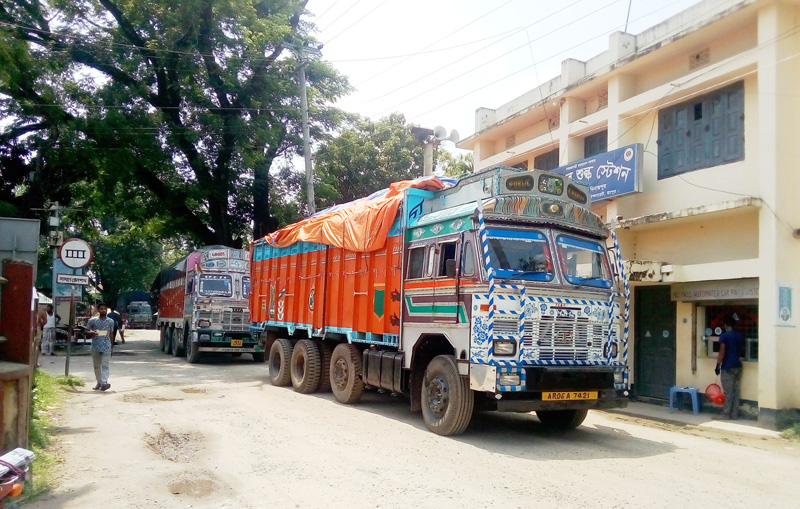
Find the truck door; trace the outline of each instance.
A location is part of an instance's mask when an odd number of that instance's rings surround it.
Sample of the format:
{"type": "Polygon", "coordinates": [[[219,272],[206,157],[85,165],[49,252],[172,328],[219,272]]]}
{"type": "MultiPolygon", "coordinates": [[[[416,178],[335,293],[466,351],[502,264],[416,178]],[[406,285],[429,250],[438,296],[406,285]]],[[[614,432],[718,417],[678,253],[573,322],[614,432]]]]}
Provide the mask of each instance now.
{"type": "Polygon", "coordinates": [[[434,275],[434,323],[458,323],[458,305],[457,270],[459,255],[460,243],[456,237],[442,239],[437,245],[437,260],[436,271],[434,275]]]}

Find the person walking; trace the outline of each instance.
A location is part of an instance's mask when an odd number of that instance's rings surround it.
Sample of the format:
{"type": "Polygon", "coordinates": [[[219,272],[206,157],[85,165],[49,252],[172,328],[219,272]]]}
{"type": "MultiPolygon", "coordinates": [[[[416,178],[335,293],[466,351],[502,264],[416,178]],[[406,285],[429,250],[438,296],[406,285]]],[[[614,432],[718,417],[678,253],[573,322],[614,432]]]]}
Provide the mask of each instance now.
{"type": "Polygon", "coordinates": [[[108,313],[107,316],[112,319],[115,323],[115,327],[111,337],[112,344],[117,344],[116,340],[118,332],[123,345],[125,342],[124,333],[121,314],[112,307],[108,313]]]}
{"type": "Polygon", "coordinates": [[[111,338],[115,327],[115,321],[107,316],[108,308],[105,304],[101,303],[98,306],[98,317],[92,318],[87,323],[88,332],[92,337],[92,342],[90,350],[92,356],[95,375],[97,383],[93,390],[99,390],[104,391],[108,390],[112,385],[108,383],[110,368],[110,359],[113,349],[111,338]]]}
{"type": "Polygon", "coordinates": [[[745,352],[745,339],[742,333],[735,329],[735,318],[729,315],[724,318],[725,332],[720,336],[719,343],[720,347],[715,370],[716,375],[721,375],[721,379],[725,401],[722,413],[714,418],[725,420],[729,419],[733,420],[738,419],[740,400],[740,386],[742,370],[741,358],[745,352]]]}
{"type": "Polygon", "coordinates": [[[54,308],[52,304],[48,304],[46,307],[46,312],[40,316],[39,323],[42,329],[41,348],[42,355],[54,355],[54,348],[56,337],[56,326],[58,321],[60,321],[60,317],[54,312],[54,308]]]}

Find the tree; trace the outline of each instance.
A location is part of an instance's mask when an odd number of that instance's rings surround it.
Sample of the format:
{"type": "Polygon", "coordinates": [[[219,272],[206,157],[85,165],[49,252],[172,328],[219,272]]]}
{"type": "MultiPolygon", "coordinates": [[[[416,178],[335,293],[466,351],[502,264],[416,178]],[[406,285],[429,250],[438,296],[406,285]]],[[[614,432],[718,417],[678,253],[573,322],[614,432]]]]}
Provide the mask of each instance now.
{"type": "Polygon", "coordinates": [[[29,184],[28,192],[10,203],[30,207],[55,198],[87,208],[99,207],[136,224],[153,219],[163,235],[189,234],[199,244],[241,245],[253,220],[257,236],[275,226],[269,212],[269,170],[274,158],[300,150],[300,124],[296,54],[302,55],[307,70],[312,136],[319,136],[339,123],[340,112],[325,105],[348,91],[347,81],[307,48],[316,45],[309,33],[313,26],[303,20],[307,0],[15,0],[0,2],[0,113],[10,121],[0,126],[0,161],[5,179],[6,166],[17,168],[12,185],[29,184]],[[31,171],[37,178],[26,180],[31,171]]]}
{"type": "Polygon", "coordinates": [[[348,125],[335,137],[321,144],[315,153],[316,203],[318,210],[334,204],[346,202],[366,196],[377,190],[387,187],[393,182],[422,176],[423,148],[411,133],[411,125],[407,124],[402,114],[395,113],[376,122],[354,115],[348,119],[348,125]]]}
{"type": "Polygon", "coordinates": [[[456,178],[464,176],[474,172],[473,154],[469,153],[456,155],[444,149],[439,149],[437,152],[437,169],[447,176],[456,178]]]}

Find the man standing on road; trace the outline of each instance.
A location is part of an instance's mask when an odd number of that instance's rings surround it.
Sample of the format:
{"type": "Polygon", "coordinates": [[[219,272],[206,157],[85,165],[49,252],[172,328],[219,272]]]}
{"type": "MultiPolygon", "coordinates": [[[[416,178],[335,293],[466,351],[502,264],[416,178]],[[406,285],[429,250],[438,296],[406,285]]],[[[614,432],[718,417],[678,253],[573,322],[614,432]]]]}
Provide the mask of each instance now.
{"type": "Polygon", "coordinates": [[[716,375],[721,373],[721,378],[725,401],[722,413],[716,418],[721,419],[738,419],[738,415],[740,400],[740,385],[742,366],[740,358],[744,355],[745,341],[743,334],[735,330],[735,318],[729,315],[724,318],[724,322],[726,331],[721,335],[719,341],[720,347],[715,370],[716,375]]]}
{"type": "Polygon", "coordinates": [[[48,304],[46,307],[46,312],[39,317],[39,325],[42,330],[41,343],[41,351],[42,355],[54,355],[53,351],[56,338],[56,326],[61,317],[54,312],[54,308],[52,304],[48,304]]]}
{"type": "Polygon", "coordinates": [[[114,320],[107,316],[108,307],[101,302],[98,306],[99,316],[89,320],[87,324],[88,333],[92,335],[92,343],[90,351],[92,356],[95,375],[97,383],[93,390],[98,390],[105,391],[112,386],[108,383],[109,373],[110,359],[113,347],[111,340],[111,336],[115,328],[115,324],[114,320]]]}

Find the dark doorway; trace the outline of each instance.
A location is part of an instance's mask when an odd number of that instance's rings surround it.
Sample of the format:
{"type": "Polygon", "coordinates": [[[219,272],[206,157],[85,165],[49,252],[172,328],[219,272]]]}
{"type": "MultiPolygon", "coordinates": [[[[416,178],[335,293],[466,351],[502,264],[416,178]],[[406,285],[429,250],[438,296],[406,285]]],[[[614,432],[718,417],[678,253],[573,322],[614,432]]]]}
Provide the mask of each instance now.
{"type": "Polygon", "coordinates": [[[649,398],[668,399],[670,389],[675,383],[676,359],[676,341],[675,337],[676,323],[676,305],[671,299],[669,286],[635,288],[636,305],[635,312],[636,325],[635,370],[634,392],[636,396],[649,398]]]}

